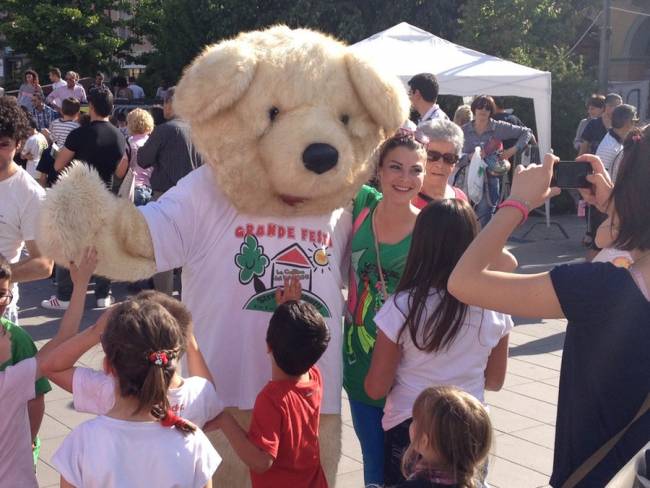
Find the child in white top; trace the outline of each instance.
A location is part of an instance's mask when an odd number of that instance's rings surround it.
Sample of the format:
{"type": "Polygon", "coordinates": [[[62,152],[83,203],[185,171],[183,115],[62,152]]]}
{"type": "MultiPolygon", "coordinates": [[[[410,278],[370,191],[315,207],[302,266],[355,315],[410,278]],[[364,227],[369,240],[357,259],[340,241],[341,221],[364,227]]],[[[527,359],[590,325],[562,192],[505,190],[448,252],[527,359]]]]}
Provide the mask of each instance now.
{"type": "MultiPolygon", "coordinates": [[[[30,426],[27,407],[28,401],[34,398],[35,394],[34,382],[43,376],[41,368],[42,361],[60,344],[78,331],[78,320],[74,320],[74,310],[67,310],[55,337],[42,347],[35,357],[23,360],[12,366],[7,367],[0,375],[0,430],[0,486],[34,488],[38,486],[34,471],[30,426]]],[[[70,262],[70,272],[74,287],[72,299],[83,308],[86,290],[96,264],[96,254],[92,251],[88,251],[78,267],[70,262]]],[[[11,337],[0,326],[0,364],[11,357],[11,337]]]]}
{"type": "MultiPolygon", "coordinates": [[[[187,341],[184,351],[186,355],[189,376],[185,379],[175,371],[172,376],[167,396],[172,411],[202,428],[211,419],[217,416],[223,409],[223,405],[216,392],[211,375],[193,334],[191,315],[181,302],[165,294],[154,291],[143,291],[134,298],[139,301],[151,301],[162,305],[177,321],[187,341]]],[[[100,341],[100,332],[105,326],[111,312],[109,308],[99,319],[95,325],[62,344],[54,355],[50,356],[43,366],[44,370],[50,379],[58,385],[73,394],[73,404],[77,411],[99,415],[108,414],[115,402],[115,378],[105,372],[87,368],[73,366],[81,356],[100,341]]]]}
{"type": "Polygon", "coordinates": [[[34,179],[39,180],[39,173],[36,169],[43,152],[48,146],[45,136],[38,131],[36,123],[33,119],[30,118],[31,132],[21,152],[21,157],[26,160],[26,170],[34,179]]]}
{"type": "Polygon", "coordinates": [[[171,410],[167,393],[175,373],[175,362],[185,345],[184,332],[170,313],[161,305],[153,300],[135,297],[112,308],[110,312],[93,327],[100,338],[105,354],[104,367],[107,373],[115,378],[115,402],[108,413],[80,425],[68,435],[52,458],[52,464],[61,475],[61,487],[94,488],[122,488],[154,486],[159,488],[184,487],[191,488],[212,487],[211,478],[220,463],[221,459],[203,432],[171,410]]]}
{"type": "Polygon", "coordinates": [[[513,325],[510,316],[465,305],[447,292],[447,281],[456,264],[477,233],[476,217],[470,206],[462,200],[449,199],[430,203],[418,216],[413,233],[412,242],[404,272],[395,292],[375,316],[378,333],[370,369],[365,380],[365,389],[370,397],[378,399],[387,395],[382,424],[385,431],[385,456],[384,465],[385,483],[390,486],[403,480],[400,468],[401,455],[408,445],[408,427],[411,421],[411,411],[416,398],[427,386],[452,385],[467,391],[483,402],[484,389],[498,390],[502,386],[506,372],[509,332],[513,325]]]}

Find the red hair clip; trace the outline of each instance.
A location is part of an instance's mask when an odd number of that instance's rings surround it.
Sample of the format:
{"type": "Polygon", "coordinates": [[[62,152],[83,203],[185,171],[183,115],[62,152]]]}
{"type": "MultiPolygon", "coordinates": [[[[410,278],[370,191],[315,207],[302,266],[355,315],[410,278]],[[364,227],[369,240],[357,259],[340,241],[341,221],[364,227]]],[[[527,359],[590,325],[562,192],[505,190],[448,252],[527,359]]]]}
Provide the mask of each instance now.
{"type": "Polygon", "coordinates": [[[169,360],[167,354],[163,351],[159,351],[155,352],[152,352],[148,357],[149,362],[158,366],[165,366],[168,364],[169,360]]]}

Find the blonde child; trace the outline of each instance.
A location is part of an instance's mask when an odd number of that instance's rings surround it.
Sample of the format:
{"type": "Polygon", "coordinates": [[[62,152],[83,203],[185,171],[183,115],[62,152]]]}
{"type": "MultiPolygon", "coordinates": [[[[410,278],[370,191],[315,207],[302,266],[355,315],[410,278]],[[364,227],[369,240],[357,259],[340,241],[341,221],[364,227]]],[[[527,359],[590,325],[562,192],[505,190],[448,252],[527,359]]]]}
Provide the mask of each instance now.
{"type": "MultiPolygon", "coordinates": [[[[200,427],[220,413],[224,409],[214,387],[212,378],[193,334],[191,315],[181,302],[165,294],[154,291],[144,291],[136,296],[135,300],[143,303],[148,301],[160,304],[169,312],[178,323],[187,342],[179,352],[179,356],[185,352],[188,376],[184,378],[175,371],[172,376],[167,396],[171,408],[174,413],[185,418],[200,427]]],[[[43,370],[54,383],[73,394],[73,404],[77,411],[99,415],[105,415],[115,404],[115,378],[105,372],[87,368],[74,366],[80,357],[100,341],[100,334],[111,313],[110,309],[103,314],[95,325],[62,344],[43,364],[43,370]]]]}
{"type": "Polygon", "coordinates": [[[211,478],[221,460],[205,435],[192,424],[172,413],[167,395],[175,370],[175,362],[185,345],[185,337],[177,322],[163,306],[150,300],[140,300],[136,298],[115,306],[107,316],[93,327],[99,336],[105,353],[104,370],[115,378],[114,404],[107,413],[80,425],[69,434],[52,458],[52,464],[61,475],[61,487],[84,487],[123,488],[148,486],[165,487],[212,487],[211,478]]]}
{"type": "MultiPolygon", "coordinates": [[[[96,265],[96,252],[87,251],[78,267],[70,262],[70,273],[76,290],[73,295],[75,307],[65,313],[58,331],[54,338],[45,345],[35,356],[13,363],[0,373],[0,409],[3,414],[0,420],[0,484],[4,486],[32,488],[38,486],[35,475],[32,452],[32,436],[30,430],[30,417],[28,413],[28,403],[35,398],[34,382],[43,377],[41,366],[42,362],[57,346],[77,332],[79,323],[73,316],[75,309],[83,308],[86,288],[96,265]]],[[[11,360],[12,356],[14,330],[10,330],[0,327],[0,364],[11,360]]],[[[2,297],[11,296],[8,288],[3,284],[2,297]]]]}
{"type": "Polygon", "coordinates": [[[412,414],[413,421],[410,426],[409,433],[411,443],[402,460],[402,468],[406,481],[399,483],[398,488],[476,488],[482,485],[480,473],[489,453],[492,441],[492,427],[487,411],[475,397],[457,388],[440,386],[426,389],[416,398],[412,414]]]}

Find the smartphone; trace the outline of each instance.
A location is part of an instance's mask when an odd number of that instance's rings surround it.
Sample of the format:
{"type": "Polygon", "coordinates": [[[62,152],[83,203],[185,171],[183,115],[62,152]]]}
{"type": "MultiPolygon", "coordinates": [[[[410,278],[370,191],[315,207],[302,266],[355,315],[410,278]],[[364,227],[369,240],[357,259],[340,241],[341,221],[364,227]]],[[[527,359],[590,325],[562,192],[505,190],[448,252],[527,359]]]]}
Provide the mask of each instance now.
{"type": "Polygon", "coordinates": [[[587,181],[586,176],[593,173],[593,171],[590,163],[586,162],[568,161],[559,161],[554,165],[551,183],[551,187],[558,187],[564,189],[588,188],[592,185],[587,181]]]}

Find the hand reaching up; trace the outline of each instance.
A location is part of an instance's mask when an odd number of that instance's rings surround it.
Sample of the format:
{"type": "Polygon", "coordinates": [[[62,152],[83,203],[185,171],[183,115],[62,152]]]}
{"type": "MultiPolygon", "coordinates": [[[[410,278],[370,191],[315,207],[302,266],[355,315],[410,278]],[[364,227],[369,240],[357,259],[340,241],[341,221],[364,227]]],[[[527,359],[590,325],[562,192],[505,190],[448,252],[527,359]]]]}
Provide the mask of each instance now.
{"type": "Polygon", "coordinates": [[[94,272],[97,265],[97,250],[93,247],[89,247],[84,250],[81,260],[78,264],[73,261],[70,262],[70,276],[75,287],[79,286],[86,287],[88,284],[94,272]]]}
{"type": "Polygon", "coordinates": [[[301,299],[302,291],[300,280],[297,275],[284,276],[284,286],[277,289],[275,294],[276,302],[279,305],[289,301],[298,301],[301,299]]]}

